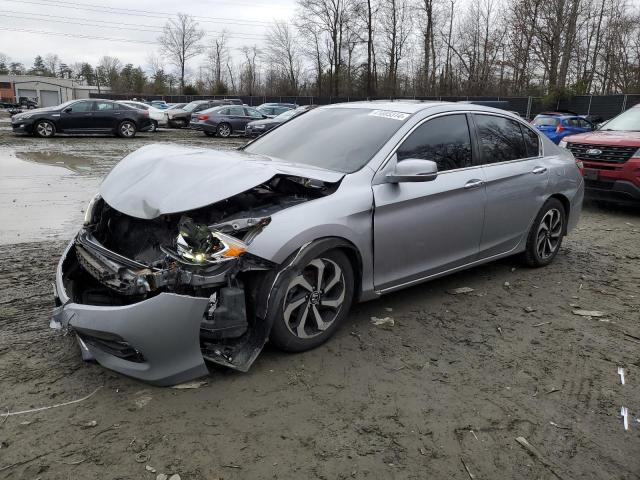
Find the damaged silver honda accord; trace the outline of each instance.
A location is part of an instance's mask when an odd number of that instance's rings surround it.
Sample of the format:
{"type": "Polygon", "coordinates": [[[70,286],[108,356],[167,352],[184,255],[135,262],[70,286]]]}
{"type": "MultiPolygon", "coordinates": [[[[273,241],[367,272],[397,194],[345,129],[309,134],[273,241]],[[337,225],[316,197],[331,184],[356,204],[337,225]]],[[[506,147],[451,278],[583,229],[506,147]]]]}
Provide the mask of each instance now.
{"type": "Polygon", "coordinates": [[[53,326],[76,334],[83,358],[132,377],[160,385],[176,384],[208,373],[207,362],[247,371],[267,341],[287,351],[306,351],[326,341],[346,319],[351,304],[504,256],[521,253],[530,266],[543,266],[554,260],[564,236],[579,220],[583,194],[581,167],[567,149],[560,149],[517,117],[500,110],[466,104],[390,102],[323,106],[280,126],[235,152],[151,144],[129,155],[113,168],[87,209],[84,225],[63,253],[56,274],[53,326]]]}

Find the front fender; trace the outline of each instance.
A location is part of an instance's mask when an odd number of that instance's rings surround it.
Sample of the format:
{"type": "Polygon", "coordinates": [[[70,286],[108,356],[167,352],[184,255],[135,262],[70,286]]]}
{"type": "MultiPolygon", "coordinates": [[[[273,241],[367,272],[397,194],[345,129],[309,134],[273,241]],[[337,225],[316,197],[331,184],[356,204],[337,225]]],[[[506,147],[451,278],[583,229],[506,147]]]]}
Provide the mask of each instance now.
{"type": "Polygon", "coordinates": [[[337,191],[329,196],[309,201],[274,214],[269,225],[252,241],[248,248],[249,253],[281,265],[291,255],[310,242],[329,237],[343,239],[354,247],[359,254],[362,264],[361,287],[362,297],[366,299],[373,290],[372,213],[373,197],[370,184],[357,186],[347,176],[337,191]]]}

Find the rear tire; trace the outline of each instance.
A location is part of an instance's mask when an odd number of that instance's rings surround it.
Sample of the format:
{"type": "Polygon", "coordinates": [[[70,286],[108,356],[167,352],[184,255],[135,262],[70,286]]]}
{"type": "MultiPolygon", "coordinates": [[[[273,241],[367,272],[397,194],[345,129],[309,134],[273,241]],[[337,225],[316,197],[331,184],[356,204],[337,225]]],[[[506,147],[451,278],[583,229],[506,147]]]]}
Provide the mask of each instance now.
{"type": "Polygon", "coordinates": [[[47,120],[39,120],[34,126],[34,135],[41,138],[50,138],[54,136],[56,132],[55,125],[51,122],[47,120]]]}
{"type": "Polygon", "coordinates": [[[184,119],[179,119],[174,121],[175,128],[186,128],[187,126],[187,121],[184,119]]]}
{"type": "Polygon", "coordinates": [[[527,265],[535,268],[545,266],[551,263],[556,256],[561,246],[566,227],[566,213],[563,205],[557,198],[550,198],[543,206],[536,217],[527,238],[526,248],[524,254],[524,259],[527,265]]]}
{"type": "Polygon", "coordinates": [[[303,256],[297,260],[290,272],[273,286],[271,294],[281,302],[270,312],[272,324],[270,339],[280,349],[291,352],[300,352],[312,349],[327,341],[337,330],[348,315],[354,296],[354,274],[350,261],[342,251],[335,249],[303,256]]]}
{"type": "Polygon", "coordinates": [[[137,129],[135,123],[129,120],[123,120],[118,126],[117,131],[117,135],[122,138],[131,138],[135,137],[137,129]]]}
{"type": "Polygon", "coordinates": [[[152,133],[157,131],[158,127],[158,122],[156,121],[152,121],[152,125],[150,129],[148,131],[152,133]]]}

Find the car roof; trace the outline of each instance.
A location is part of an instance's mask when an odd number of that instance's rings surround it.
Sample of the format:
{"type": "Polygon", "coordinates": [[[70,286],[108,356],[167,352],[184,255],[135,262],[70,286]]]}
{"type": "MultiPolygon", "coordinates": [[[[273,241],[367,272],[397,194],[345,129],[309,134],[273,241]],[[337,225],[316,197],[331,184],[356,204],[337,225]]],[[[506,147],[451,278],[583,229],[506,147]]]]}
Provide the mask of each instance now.
{"type": "Polygon", "coordinates": [[[444,111],[473,111],[505,114],[511,117],[516,117],[516,115],[507,110],[491,107],[466,103],[423,100],[375,100],[373,101],[363,101],[343,103],[326,105],[318,108],[355,108],[370,109],[411,114],[414,114],[425,110],[439,108],[444,111]]]}
{"type": "Polygon", "coordinates": [[[589,121],[582,115],[572,114],[563,114],[557,113],[559,114],[541,113],[543,114],[539,114],[534,118],[555,118],[560,120],[571,119],[581,119],[589,121]]]}

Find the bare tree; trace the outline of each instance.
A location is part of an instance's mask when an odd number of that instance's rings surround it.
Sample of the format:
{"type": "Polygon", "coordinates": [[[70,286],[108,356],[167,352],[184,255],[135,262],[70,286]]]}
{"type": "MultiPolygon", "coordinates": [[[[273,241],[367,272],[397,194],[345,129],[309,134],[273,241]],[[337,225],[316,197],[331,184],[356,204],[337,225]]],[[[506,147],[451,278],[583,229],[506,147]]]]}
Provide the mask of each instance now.
{"type": "Polygon", "coordinates": [[[45,56],[44,60],[44,64],[46,69],[52,76],[56,76],[60,63],[60,57],[56,54],[49,53],[45,56]]]}
{"type": "Polygon", "coordinates": [[[202,52],[202,47],[200,43],[205,33],[200,29],[198,24],[192,16],[182,13],[178,13],[175,19],[168,20],[164,27],[163,33],[158,39],[163,49],[165,54],[173,65],[179,70],[180,76],[180,86],[181,92],[184,91],[185,81],[185,70],[187,61],[196,56],[202,52]]]}
{"type": "Polygon", "coordinates": [[[206,58],[209,77],[209,89],[214,93],[224,93],[227,89],[225,82],[226,70],[226,66],[230,59],[227,36],[224,31],[221,35],[213,39],[206,51],[206,58]]]}
{"type": "Polygon", "coordinates": [[[268,32],[266,42],[266,56],[270,63],[270,67],[280,74],[285,79],[288,86],[288,94],[294,95],[298,95],[298,86],[302,67],[296,37],[292,27],[287,23],[283,21],[275,21],[268,32]]]}
{"type": "Polygon", "coordinates": [[[257,92],[257,86],[259,81],[258,62],[261,54],[256,45],[249,47],[243,47],[242,51],[244,58],[240,78],[241,78],[242,90],[249,95],[255,95],[257,92]]]}

